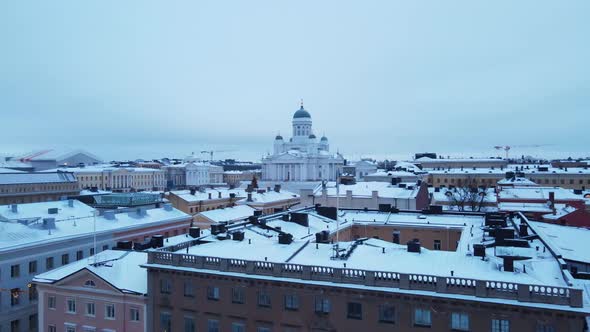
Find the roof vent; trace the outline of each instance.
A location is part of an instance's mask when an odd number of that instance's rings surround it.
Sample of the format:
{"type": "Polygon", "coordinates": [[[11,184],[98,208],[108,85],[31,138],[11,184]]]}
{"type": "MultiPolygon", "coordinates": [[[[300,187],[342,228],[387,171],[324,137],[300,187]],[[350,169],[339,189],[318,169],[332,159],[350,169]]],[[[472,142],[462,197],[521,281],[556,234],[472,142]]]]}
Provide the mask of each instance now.
{"type": "Polygon", "coordinates": [[[167,211],[172,211],[173,209],[173,207],[171,203],[165,203],[163,206],[164,210],[167,211]]]}
{"type": "Polygon", "coordinates": [[[11,207],[11,212],[14,213],[18,213],[18,205],[16,204],[12,204],[11,207]]]}
{"type": "Polygon", "coordinates": [[[421,252],[421,245],[419,239],[414,239],[412,240],[407,242],[407,250],[408,252],[419,253],[421,252]]]}
{"type": "Polygon", "coordinates": [[[108,211],[104,211],[103,215],[104,219],[109,220],[115,220],[115,211],[109,210],[108,211]]]}
{"type": "Polygon", "coordinates": [[[57,214],[58,212],[58,208],[48,208],[48,214],[57,214]]]}
{"type": "Polygon", "coordinates": [[[46,229],[55,229],[55,218],[44,218],[43,221],[43,228],[46,229]]]}
{"type": "Polygon", "coordinates": [[[193,238],[195,238],[200,237],[201,233],[201,231],[199,227],[190,227],[189,230],[189,235],[193,238]]]}

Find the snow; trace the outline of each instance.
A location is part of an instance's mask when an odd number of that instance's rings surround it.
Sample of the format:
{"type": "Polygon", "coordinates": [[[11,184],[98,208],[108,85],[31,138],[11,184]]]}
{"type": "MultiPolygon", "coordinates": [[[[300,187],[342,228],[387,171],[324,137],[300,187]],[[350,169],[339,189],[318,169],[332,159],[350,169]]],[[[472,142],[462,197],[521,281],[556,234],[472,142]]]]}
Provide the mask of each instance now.
{"type": "Polygon", "coordinates": [[[11,172],[0,172],[0,185],[25,184],[32,184],[39,183],[37,184],[52,183],[62,183],[66,182],[71,183],[76,183],[76,178],[72,173],[60,172],[47,173],[43,172],[29,173],[23,172],[13,171],[11,172]]]}
{"type": "Polygon", "coordinates": [[[4,168],[0,167],[0,173],[26,173],[23,171],[15,170],[7,168],[4,168]]]}
{"type": "Polygon", "coordinates": [[[190,190],[184,190],[170,191],[170,193],[175,195],[184,200],[188,202],[206,201],[209,200],[209,194],[211,194],[211,200],[222,199],[226,199],[230,198],[230,194],[235,194],[236,201],[247,196],[245,190],[237,189],[232,189],[219,188],[215,189],[206,189],[203,191],[196,191],[194,195],[190,194],[190,190]],[[221,192],[221,198],[218,197],[221,192]]]}
{"type": "Polygon", "coordinates": [[[520,177],[514,177],[512,178],[506,179],[506,178],[501,180],[497,182],[498,185],[503,186],[509,185],[518,186],[539,186],[538,184],[526,178],[520,177]]]}
{"type": "Polygon", "coordinates": [[[573,194],[570,190],[558,187],[519,187],[511,188],[503,188],[499,191],[498,195],[499,199],[503,199],[507,200],[512,199],[539,200],[549,200],[549,193],[554,192],[556,200],[581,200],[582,198],[578,195],[573,194]]]}
{"type": "MultiPolygon", "coordinates": [[[[553,211],[547,203],[531,203],[509,202],[502,202],[498,204],[498,210],[508,212],[530,212],[549,213],[553,211]]],[[[555,207],[565,207],[565,204],[556,204],[555,207]]]]}
{"type": "MultiPolygon", "coordinates": [[[[74,207],[70,208],[67,201],[20,204],[18,206],[18,213],[12,213],[9,205],[0,207],[0,251],[37,245],[43,243],[66,240],[72,238],[87,236],[93,233],[94,225],[93,208],[78,201],[74,200],[74,207]],[[55,229],[48,230],[43,228],[42,218],[55,218],[55,229]],[[58,214],[48,214],[48,208],[58,207],[58,214]],[[17,221],[24,219],[33,221],[28,226],[17,221]]],[[[189,220],[190,216],[176,209],[168,211],[164,208],[147,209],[147,215],[141,217],[134,213],[115,213],[115,220],[109,220],[101,216],[96,217],[96,235],[112,234],[113,232],[146,227],[183,220],[189,220]]]]}
{"type": "Polygon", "coordinates": [[[571,206],[565,205],[558,207],[556,204],[556,209],[555,214],[552,213],[543,215],[544,220],[545,219],[552,220],[557,220],[567,215],[576,211],[577,209],[571,206]]]}
{"type": "Polygon", "coordinates": [[[246,205],[237,205],[237,206],[207,211],[201,212],[200,214],[205,217],[215,222],[229,221],[233,221],[246,218],[254,214],[255,209],[250,207],[246,205]]]}
{"type": "Polygon", "coordinates": [[[564,259],[586,263],[590,263],[590,250],[588,250],[588,244],[590,241],[590,229],[573,227],[540,222],[529,221],[532,230],[539,234],[550,246],[553,250],[562,255],[564,259]]]}
{"type": "Polygon", "coordinates": [[[252,199],[251,203],[244,199],[239,202],[241,204],[252,204],[250,205],[266,204],[284,201],[296,199],[299,199],[299,195],[289,191],[283,190],[279,192],[272,191],[266,191],[263,193],[258,193],[256,190],[251,193],[252,199]]]}
{"type": "MultiPolygon", "coordinates": [[[[346,197],[348,191],[352,191],[352,197],[372,197],[372,191],[378,191],[378,197],[384,198],[405,199],[416,198],[420,188],[416,183],[406,183],[406,188],[401,188],[397,185],[392,185],[387,182],[357,182],[359,183],[348,185],[339,185],[339,197],[346,197]]],[[[336,182],[328,182],[326,185],[327,195],[330,197],[336,197],[336,182]]],[[[321,185],[315,188],[314,194],[316,197],[322,195],[322,187],[321,185]]]]}
{"type": "Polygon", "coordinates": [[[79,173],[95,173],[112,171],[123,170],[131,172],[142,172],[151,173],[155,172],[158,173],[163,171],[159,169],[138,167],[117,167],[113,165],[109,164],[99,164],[97,165],[92,165],[81,167],[60,167],[55,169],[51,169],[42,171],[43,172],[58,172],[56,171],[79,173]]]}
{"type": "Polygon", "coordinates": [[[123,292],[130,292],[142,294],[147,294],[147,270],[140,265],[147,263],[147,252],[107,250],[96,255],[55,269],[36,276],[33,281],[41,283],[53,283],[80,271],[86,269],[95,274],[99,277],[123,292]],[[105,262],[103,264],[94,264],[96,258],[97,263],[105,262]]]}

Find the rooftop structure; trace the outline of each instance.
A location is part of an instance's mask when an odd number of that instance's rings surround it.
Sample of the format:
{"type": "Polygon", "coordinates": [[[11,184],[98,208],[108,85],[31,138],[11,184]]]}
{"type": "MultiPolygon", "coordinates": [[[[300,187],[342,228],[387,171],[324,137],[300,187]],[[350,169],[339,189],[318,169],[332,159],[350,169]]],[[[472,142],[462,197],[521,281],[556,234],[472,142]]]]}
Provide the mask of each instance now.
{"type": "Polygon", "coordinates": [[[84,150],[70,150],[49,149],[32,152],[19,157],[18,160],[24,163],[30,164],[34,169],[38,171],[55,168],[63,165],[64,166],[92,165],[101,163],[100,158],[84,150]]]}
{"type": "Polygon", "coordinates": [[[46,173],[44,172],[26,172],[12,171],[10,172],[0,172],[0,204],[27,203],[43,201],[58,200],[62,197],[74,195],[78,192],[78,183],[73,173],[63,172],[46,173]]]}

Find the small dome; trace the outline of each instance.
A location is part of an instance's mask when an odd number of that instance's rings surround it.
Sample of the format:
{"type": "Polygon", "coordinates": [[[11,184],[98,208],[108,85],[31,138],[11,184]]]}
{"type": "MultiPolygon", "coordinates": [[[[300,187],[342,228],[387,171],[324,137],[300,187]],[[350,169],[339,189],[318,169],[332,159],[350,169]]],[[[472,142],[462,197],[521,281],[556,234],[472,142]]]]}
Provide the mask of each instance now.
{"type": "Polygon", "coordinates": [[[308,138],[312,139],[316,139],[316,136],[313,134],[312,134],[308,136],[310,137],[308,138]]]}
{"type": "Polygon", "coordinates": [[[275,140],[283,140],[283,137],[281,135],[277,135],[275,138],[275,140]]]}
{"type": "Polygon", "coordinates": [[[293,116],[293,119],[302,118],[311,118],[310,114],[301,106],[300,109],[295,112],[293,116]]]}
{"type": "Polygon", "coordinates": [[[327,142],[328,140],[328,138],[326,136],[322,136],[321,141],[323,141],[327,142]]]}

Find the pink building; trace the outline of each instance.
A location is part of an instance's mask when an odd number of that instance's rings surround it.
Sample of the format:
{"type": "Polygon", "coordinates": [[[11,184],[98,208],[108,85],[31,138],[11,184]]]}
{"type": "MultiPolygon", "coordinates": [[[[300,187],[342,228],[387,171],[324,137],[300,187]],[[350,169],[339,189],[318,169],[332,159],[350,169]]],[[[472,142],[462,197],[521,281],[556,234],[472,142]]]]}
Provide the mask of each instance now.
{"type": "Polygon", "coordinates": [[[147,253],[143,252],[110,250],[99,253],[96,257],[90,257],[36,276],[33,281],[37,286],[39,296],[38,307],[39,325],[40,331],[55,332],[59,331],[72,332],[139,332],[146,331],[147,284],[147,271],[139,266],[147,262],[147,253]]]}

